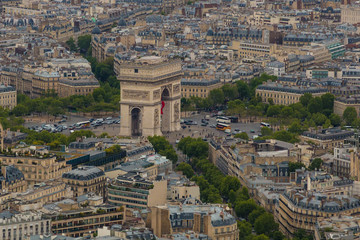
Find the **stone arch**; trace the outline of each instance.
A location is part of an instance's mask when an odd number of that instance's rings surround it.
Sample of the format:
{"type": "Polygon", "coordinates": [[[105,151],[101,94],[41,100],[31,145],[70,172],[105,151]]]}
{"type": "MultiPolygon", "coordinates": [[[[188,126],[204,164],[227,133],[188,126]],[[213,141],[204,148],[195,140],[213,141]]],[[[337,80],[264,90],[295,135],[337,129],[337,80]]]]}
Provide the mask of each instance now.
{"type": "Polygon", "coordinates": [[[170,130],[171,112],[171,100],[170,102],[171,97],[169,89],[166,86],[163,90],[162,88],[161,97],[161,130],[164,134],[164,132],[169,132],[170,130]]]}
{"type": "Polygon", "coordinates": [[[130,112],[131,118],[131,135],[134,136],[140,136],[141,134],[141,109],[137,107],[135,107],[131,109],[131,114],[130,112]]]}

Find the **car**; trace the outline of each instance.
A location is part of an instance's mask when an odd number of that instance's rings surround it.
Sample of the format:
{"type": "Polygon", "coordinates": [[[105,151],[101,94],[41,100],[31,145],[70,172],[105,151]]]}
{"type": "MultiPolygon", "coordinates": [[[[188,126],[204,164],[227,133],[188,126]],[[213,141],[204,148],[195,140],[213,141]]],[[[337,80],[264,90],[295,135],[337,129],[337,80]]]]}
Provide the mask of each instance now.
{"type": "Polygon", "coordinates": [[[182,127],[181,125],[182,129],[186,129],[187,128],[184,124],[182,127]]]}
{"type": "Polygon", "coordinates": [[[205,138],[202,139],[203,141],[207,141],[207,139],[205,138]]]}
{"type": "Polygon", "coordinates": [[[68,129],[67,125],[64,125],[62,126],[63,130],[67,130],[68,129]]]}
{"type": "Polygon", "coordinates": [[[194,123],[193,121],[191,125],[197,125],[197,122],[195,120],[194,123]]]}
{"type": "Polygon", "coordinates": [[[177,139],[175,143],[177,144],[181,141],[177,139]]]}
{"type": "Polygon", "coordinates": [[[207,126],[207,123],[202,123],[201,126],[207,126]]]}
{"type": "Polygon", "coordinates": [[[216,128],[216,125],[213,124],[209,126],[212,128],[216,128]]]}
{"type": "Polygon", "coordinates": [[[92,123],[95,119],[94,118],[90,118],[88,121],[92,123]]]}
{"type": "Polygon", "coordinates": [[[62,119],[63,118],[67,119],[68,117],[66,115],[62,115],[62,119]]]}
{"type": "Polygon", "coordinates": [[[225,136],[230,137],[231,137],[231,134],[228,134],[225,136]]]}
{"type": "Polygon", "coordinates": [[[251,133],[255,133],[255,130],[251,129],[250,132],[251,133]]]}
{"type": "Polygon", "coordinates": [[[73,124],[71,127],[70,125],[68,129],[70,130],[74,130],[75,128],[75,126],[73,124]]]}
{"type": "Polygon", "coordinates": [[[207,120],[203,119],[200,121],[203,123],[207,123],[207,120]]]}
{"type": "Polygon", "coordinates": [[[184,124],[185,122],[185,120],[184,119],[180,119],[180,124],[184,124]]]}
{"type": "Polygon", "coordinates": [[[108,117],[104,120],[111,120],[112,118],[113,117],[108,117]]]}

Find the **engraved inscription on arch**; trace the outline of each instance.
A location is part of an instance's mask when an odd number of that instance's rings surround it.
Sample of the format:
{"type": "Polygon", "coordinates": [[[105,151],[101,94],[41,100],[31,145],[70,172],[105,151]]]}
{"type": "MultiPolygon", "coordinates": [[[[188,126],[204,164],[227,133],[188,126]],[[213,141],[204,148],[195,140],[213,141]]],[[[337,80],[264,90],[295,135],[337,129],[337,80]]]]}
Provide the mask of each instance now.
{"type": "Polygon", "coordinates": [[[145,100],[150,100],[150,95],[148,91],[134,90],[123,90],[123,95],[121,96],[125,99],[145,100]]]}

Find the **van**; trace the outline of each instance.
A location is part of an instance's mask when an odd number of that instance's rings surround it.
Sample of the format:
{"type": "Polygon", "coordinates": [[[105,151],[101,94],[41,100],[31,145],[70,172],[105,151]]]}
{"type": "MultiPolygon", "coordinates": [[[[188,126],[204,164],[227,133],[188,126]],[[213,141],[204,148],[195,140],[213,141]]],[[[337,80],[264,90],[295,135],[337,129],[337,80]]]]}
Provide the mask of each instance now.
{"type": "Polygon", "coordinates": [[[225,129],[224,132],[227,133],[231,133],[231,129],[225,129]]]}

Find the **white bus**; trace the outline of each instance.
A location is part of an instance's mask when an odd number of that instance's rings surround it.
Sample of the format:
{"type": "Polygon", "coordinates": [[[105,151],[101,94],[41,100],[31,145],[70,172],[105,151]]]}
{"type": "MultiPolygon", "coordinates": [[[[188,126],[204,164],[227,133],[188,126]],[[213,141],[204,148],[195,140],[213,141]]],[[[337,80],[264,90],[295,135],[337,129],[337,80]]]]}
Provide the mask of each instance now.
{"type": "Polygon", "coordinates": [[[231,121],[229,118],[221,116],[218,116],[216,119],[217,122],[220,123],[224,123],[228,124],[232,122],[231,121]]]}
{"type": "Polygon", "coordinates": [[[265,122],[261,122],[260,126],[261,124],[261,127],[266,127],[270,128],[271,126],[271,125],[265,122]]]}

